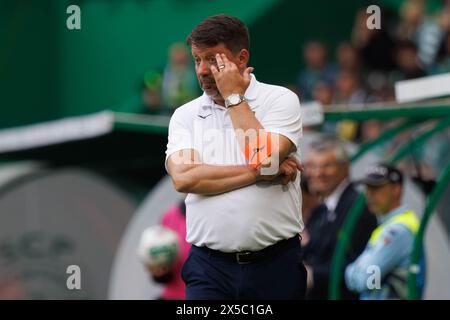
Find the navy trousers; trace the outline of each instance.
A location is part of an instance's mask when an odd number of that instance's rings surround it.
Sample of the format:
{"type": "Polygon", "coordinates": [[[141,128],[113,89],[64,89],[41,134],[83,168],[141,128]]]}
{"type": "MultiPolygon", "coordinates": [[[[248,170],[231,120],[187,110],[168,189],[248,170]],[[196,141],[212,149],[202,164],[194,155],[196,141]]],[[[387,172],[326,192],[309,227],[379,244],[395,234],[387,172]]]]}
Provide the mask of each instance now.
{"type": "Polygon", "coordinates": [[[300,242],[291,240],[291,245],[263,259],[244,264],[240,264],[234,261],[210,253],[208,249],[192,246],[182,270],[182,277],[186,285],[186,300],[291,300],[304,299],[306,288],[306,270],[301,260],[301,249],[300,242]]]}

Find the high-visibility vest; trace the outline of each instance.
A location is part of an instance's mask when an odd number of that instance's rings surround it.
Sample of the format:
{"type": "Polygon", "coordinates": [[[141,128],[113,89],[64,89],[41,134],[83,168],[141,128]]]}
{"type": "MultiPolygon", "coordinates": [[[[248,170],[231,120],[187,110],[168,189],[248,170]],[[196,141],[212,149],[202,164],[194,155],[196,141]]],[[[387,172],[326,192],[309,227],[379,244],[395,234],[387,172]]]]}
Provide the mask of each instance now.
{"type": "Polygon", "coordinates": [[[380,225],[373,231],[369,240],[369,245],[374,245],[377,241],[383,229],[387,226],[394,223],[398,223],[404,225],[414,235],[416,234],[419,228],[420,223],[413,211],[408,210],[391,218],[386,221],[380,225]]]}
{"type": "MultiPolygon", "coordinates": [[[[397,266],[387,274],[384,283],[388,286],[389,290],[389,297],[397,299],[407,299],[407,281],[408,269],[397,266]]],[[[416,235],[418,231],[420,223],[419,220],[412,211],[408,210],[389,219],[380,225],[373,231],[369,240],[369,245],[374,245],[378,240],[383,229],[389,225],[396,223],[404,225],[414,235],[416,235]]]]}

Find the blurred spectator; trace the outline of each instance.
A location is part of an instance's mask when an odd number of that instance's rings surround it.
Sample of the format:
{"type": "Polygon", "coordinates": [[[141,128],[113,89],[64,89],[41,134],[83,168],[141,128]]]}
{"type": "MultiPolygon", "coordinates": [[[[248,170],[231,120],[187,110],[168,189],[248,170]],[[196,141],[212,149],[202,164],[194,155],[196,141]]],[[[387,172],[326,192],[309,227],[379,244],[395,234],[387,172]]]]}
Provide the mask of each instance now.
{"type": "Polygon", "coordinates": [[[419,1],[415,0],[413,1],[407,0],[401,5],[399,14],[400,16],[400,21],[398,25],[397,32],[397,37],[402,40],[411,40],[418,27],[422,22],[424,18],[425,12],[425,3],[420,0],[419,1]]]}
{"type": "MultiPolygon", "coordinates": [[[[308,272],[308,287],[307,298],[312,299],[327,299],[332,259],[339,232],[348,214],[359,194],[349,179],[349,160],[342,142],[333,137],[324,137],[312,144],[305,163],[306,174],[312,190],[320,194],[323,198],[323,203],[314,209],[308,222],[309,241],[305,245],[303,252],[303,260],[308,272]]],[[[354,230],[346,259],[347,264],[355,259],[363,250],[371,233],[376,226],[376,219],[365,209],[354,230]]],[[[344,284],[342,288],[344,298],[357,298],[357,296],[346,289],[344,284]]]]}
{"type": "Polygon", "coordinates": [[[359,73],[359,54],[357,50],[348,42],[343,42],[338,45],[336,52],[336,60],[338,65],[339,71],[347,71],[355,73],[359,73]]]}
{"type": "Polygon", "coordinates": [[[450,32],[450,1],[446,0],[444,0],[444,4],[442,9],[439,15],[438,22],[441,29],[446,33],[450,32]]]}
{"type": "Polygon", "coordinates": [[[142,84],[141,98],[144,109],[141,113],[157,114],[162,112],[160,91],[161,87],[161,77],[158,73],[149,71],[145,75],[143,85],[142,84]]]}
{"type": "MultiPolygon", "coordinates": [[[[336,80],[336,90],[334,96],[334,102],[338,104],[344,104],[348,105],[353,104],[362,104],[368,101],[368,96],[364,89],[363,89],[359,79],[356,73],[349,71],[341,71],[336,80]]],[[[351,141],[357,141],[360,137],[360,124],[355,121],[345,120],[340,122],[337,124],[336,133],[342,138],[351,141]]]]}
{"type": "MultiPolygon", "coordinates": [[[[333,88],[331,84],[324,82],[319,82],[314,86],[313,93],[313,99],[322,105],[324,111],[330,110],[328,106],[332,105],[333,101],[333,88]]],[[[327,121],[325,120],[319,129],[323,133],[332,135],[336,134],[337,122],[333,121],[327,121]]],[[[305,128],[304,131],[306,132],[308,128],[305,128]]]]}
{"type": "Polygon", "coordinates": [[[185,300],[185,285],[181,275],[182,266],[187,258],[190,247],[190,245],[186,240],[186,209],[184,199],[176,205],[168,209],[164,214],[161,221],[161,225],[175,232],[178,236],[178,255],[172,269],[152,268],[148,268],[155,282],[165,285],[164,286],[159,299],[164,300],[185,300]]]}
{"type": "Polygon", "coordinates": [[[301,181],[302,203],[302,219],[305,225],[304,229],[301,233],[301,244],[304,248],[309,242],[310,238],[308,230],[309,222],[311,217],[316,211],[318,212],[320,208],[321,198],[319,194],[313,190],[311,190],[310,184],[306,175],[302,174],[301,181]]]}
{"type": "Polygon", "coordinates": [[[433,74],[437,74],[450,72],[450,32],[448,32],[443,38],[443,40],[440,48],[438,57],[436,63],[430,69],[430,73],[433,74]]]}
{"type": "Polygon", "coordinates": [[[360,299],[407,299],[407,280],[409,269],[409,263],[415,235],[419,228],[419,221],[412,211],[401,205],[401,198],[403,187],[403,176],[401,172],[392,166],[381,164],[369,169],[362,182],[366,187],[366,196],[369,209],[377,216],[378,226],[372,233],[369,242],[364,251],[357,259],[346,268],[345,279],[348,287],[352,290],[361,294],[360,299]],[[370,281],[375,275],[380,278],[370,281]],[[378,268],[378,274],[373,268],[378,268]]]}
{"type": "Polygon", "coordinates": [[[319,82],[314,86],[313,93],[313,98],[314,100],[319,102],[326,110],[326,106],[331,105],[333,102],[333,87],[329,84],[325,82],[319,82]]]}
{"type": "Polygon", "coordinates": [[[145,73],[143,81],[140,83],[139,94],[134,96],[116,109],[117,111],[122,112],[138,113],[156,115],[171,115],[176,108],[193,99],[199,94],[199,89],[197,79],[192,65],[190,56],[186,46],[182,43],[175,43],[169,48],[168,61],[162,73],[155,70],[151,70],[145,73]]]}
{"type": "Polygon", "coordinates": [[[320,204],[320,195],[316,192],[312,190],[311,189],[310,184],[306,176],[302,174],[301,180],[302,202],[302,219],[306,226],[307,224],[312,212],[312,210],[320,204]]]}
{"type": "Polygon", "coordinates": [[[161,224],[166,227],[173,230],[179,235],[179,257],[173,271],[173,280],[166,283],[161,296],[165,299],[185,299],[185,285],[181,275],[181,270],[184,263],[187,258],[190,247],[190,245],[186,240],[186,206],[183,198],[176,206],[174,206],[167,211],[162,218],[161,224]]]}
{"type": "Polygon", "coordinates": [[[365,76],[367,89],[370,93],[374,102],[379,101],[391,102],[395,102],[395,94],[394,89],[392,85],[389,81],[389,75],[384,72],[380,71],[372,71],[367,74],[366,78],[365,76]]]}
{"type": "Polygon", "coordinates": [[[400,9],[400,21],[397,32],[398,40],[405,41],[410,40],[416,44],[418,51],[418,56],[420,63],[426,67],[430,66],[435,60],[443,35],[443,31],[437,21],[434,20],[426,16],[426,1],[422,0],[407,0],[409,1],[404,1],[400,9]]]}
{"type": "Polygon", "coordinates": [[[311,101],[313,97],[313,89],[318,82],[332,83],[335,76],[335,71],[327,63],[327,53],[325,45],[321,42],[317,41],[313,41],[306,44],[304,51],[304,57],[306,64],[305,70],[301,71],[298,77],[297,83],[302,101],[311,101]]]}
{"type": "Polygon", "coordinates": [[[369,120],[362,123],[361,128],[361,140],[362,142],[376,139],[381,133],[383,129],[382,124],[382,122],[378,120],[369,120]]]}
{"type": "Polygon", "coordinates": [[[341,104],[361,104],[367,101],[367,94],[361,85],[358,75],[354,72],[349,71],[345,70],[340,72],[337,77],[335,86],[336,90],[334,96],[334,103],[341,104]]]}
{"type": "Polygon", "coordinates": [[[145,73],[142,81],[139,83],[138,92],[129,99],[122,104],[117,107],[116,111],[120,112],[135,113],[155,115],[164,113],[164,109],[161,104],[160,89],[161,91],[161,76],[158,72],[154,71],[149,71],[145,73]]]}
{"type": "Polygon", "coordinates": [[[393,59],[394,40],[388,31],[390,22],[390,12],[383,8],[381,18],[381,29],[368,29],[366,24],[368,16],[365,8],[357,12],[352,32],[352,44],[359,52],[363,65],[366,70],[377,70],[388,71],[392,70],[395,66],[393,59]]]}
{"type": "Polygon", "coordinates": [[[409,41],[405,41],[398,43],[395,52],[395,59],[397,64],[398,70],[392,71],[390,82],[391,80],[392,85],[396,82],[402,80],[414,79],[415,78],[424,77],[426,73],[423,68],[417,54],[417,47],[413,42],[409,41]]]}
{"type": "Polygon", "coordinates": [[[190,55],[184,43],[175,43],[170,47],[168,60],[163,73],[161,97],[162,95],[162,104],[172,112],[176,108],[193,99],[198,95],[199,91],[198,84],[194,69],[192,67],[190,55]]]}

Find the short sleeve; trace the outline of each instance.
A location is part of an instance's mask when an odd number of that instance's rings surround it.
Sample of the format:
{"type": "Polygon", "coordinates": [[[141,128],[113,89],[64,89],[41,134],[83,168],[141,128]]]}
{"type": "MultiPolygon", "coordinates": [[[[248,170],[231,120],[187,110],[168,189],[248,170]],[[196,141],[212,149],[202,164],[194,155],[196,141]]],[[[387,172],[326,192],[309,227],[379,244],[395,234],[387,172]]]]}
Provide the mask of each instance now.
{"type": "Polygon", "coordinates": [[[262,125],[266,131],[282,135],[288,138],[296,147],[298,149],[300,141],[302,137],[302,123],[299,100],[296,94],[291,91],[287,90],[270,103],[270,107],[268,111],[261,120],[262,125]]]}
{"type": "Polygon", "coordinates": [[[189,121],[183,115],[179,110],[176,110],[171,119],[169,124],[168,137],[168,142],[166,152],[166,157],[165,162],[167,165],[167,160],[172,154],[184,149],[194,149],[194,143],[192,134],[189,128],[189,121]]]}

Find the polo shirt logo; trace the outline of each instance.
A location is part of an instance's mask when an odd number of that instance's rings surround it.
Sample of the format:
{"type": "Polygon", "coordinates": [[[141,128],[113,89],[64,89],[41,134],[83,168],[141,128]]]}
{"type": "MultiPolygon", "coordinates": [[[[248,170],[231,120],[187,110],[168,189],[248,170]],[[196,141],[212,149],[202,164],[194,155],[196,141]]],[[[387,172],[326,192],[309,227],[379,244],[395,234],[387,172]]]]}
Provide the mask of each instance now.
{"type": "Polygon", "coordinates": [[[263,150],[264,150],[265,146],[264,146],[260,148],[254,148],[253,151],[254,152],[250,160],[250,163],[257,154],[257,153],[263,150]]]}
{"type": "Polygon", "coordinates": [[[212,115],[212,112],[211,114],[203,115],[205,116],[198,114],[198,118],[199,117],[203,119],[206,119],[207,117],[212,115]]]}

